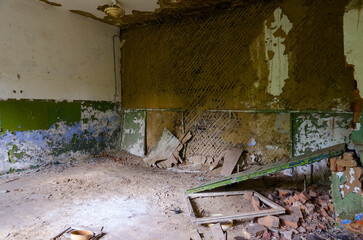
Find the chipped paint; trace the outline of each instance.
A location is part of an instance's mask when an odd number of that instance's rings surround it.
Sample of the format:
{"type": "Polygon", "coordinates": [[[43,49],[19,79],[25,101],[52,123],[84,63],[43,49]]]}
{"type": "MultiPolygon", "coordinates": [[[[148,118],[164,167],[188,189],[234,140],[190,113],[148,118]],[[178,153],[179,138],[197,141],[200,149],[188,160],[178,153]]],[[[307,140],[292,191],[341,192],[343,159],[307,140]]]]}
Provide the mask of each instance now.
{"type": "Polygon", "coordinates": [[[363,15],[359,13],[363,10],[363,5],[361,4],[361,0],[352,0],[346,8],[343,19],[344,45],[344,52],[346,57],[346,61],[350,64],[354,66],[354,78],[357,82],[357,88],[359,89],[361,98],[363,95],[363,61],[362,63],[363,55],[363,15]]]}
{"type": "MultiPolygon", "coordinates": [[[[295,157],[301,155],[337,144],[346,142],[351,149],[353,146],[350,140],[350,133],[349,129],[352,118],[352,114],[347,113],[341,114],[338,113],[334,114],[325,113],[299,114],[294,114],[292,135],[293,139],[293,148],[292,150],[295,157]]],[[[306,175],[309,179],[311,176],[311,170],[313,170],[313,180],[317,182],[326,182],[329,175],[328,158],[321,161],[314,163],[313,166],[301,166],[294,169],[300,177],[306,175]]]]}
{"type": "MultiPolygon", "coordinates": [[[[349,224],[357,220],[361,219],[363,210],[363,197],[362,192],[358,193],[354,192],[356,190],[349,187],[345,190],[341,190],[346,184],[347,176],[343,175],[345,177],[340,177],[342,173],[332,173],[331,179],[332,181],[332,194],[334,209],[339,227],[344,228],[344,224],[349,224]]],[[[359,180],[356,180],[357,183],[361,184],[359,180]]]]}
{"type": "Polygon", "coordinates": [[[284,43],[290,30],[292,29],[293,25],[287,17],[279,6],[273,13],[273,20],[266,20],[264,26],[265,24],[264,32],[265,30],[265,56],[268,63],[268,67],[269,71],[268,80],[267,92],[275,96],[279,96],[282,92],[285,84],[285,80],[288,79],[289,65],[289,59],[286,51],[285,53],[286,47],[284,43]]]}
{"type": "Polygon", "coordinates": [[[137,156],[145,156],[145,141],[146,135],[145,137],[146,119],[146,111],[142,110],[124,110],[123,115],[123,125],[122,134],[121,149],[137,156]]]}
{"type": "MultiPolygon", "coordinates": [[[[12,112],[4,112],[4,109],[0,109],[2,111],[1,118],[3,119],[2,134],[0,138],[0,172],[5,172],[11,169],[21,169],[50,162],[59,160],[73,155],[98,153],[105,150],[117,148],[119,136],[119,116],[115,104],[98,102],[80,102],[80,120],[71,122],[60,119],[51,124],[49,128],[24,130],[7,128],[9,121],[16,122],[22,121],[25,119],[11,118],[5,118],[6,115],[11,115],[12,112]]],[[[51,107],[46,111],[40,110],[39,116],[47,119],[49,114],[56,114],[60,112],[67,112],[67,104],[62,103],[55,113],[51,107]]],[[[54,102],[49,102],[48,105],[53,107],[54,102]]],[[[6,104],[3,100],[2,107],[6,104]]],[[[12,110],[17,113],[17,108],[12,110]]],[[[68,106],[72,106],[71,102],[68,106]]],[[[20,103],[25,101],[19,101],[20,103]]]]}

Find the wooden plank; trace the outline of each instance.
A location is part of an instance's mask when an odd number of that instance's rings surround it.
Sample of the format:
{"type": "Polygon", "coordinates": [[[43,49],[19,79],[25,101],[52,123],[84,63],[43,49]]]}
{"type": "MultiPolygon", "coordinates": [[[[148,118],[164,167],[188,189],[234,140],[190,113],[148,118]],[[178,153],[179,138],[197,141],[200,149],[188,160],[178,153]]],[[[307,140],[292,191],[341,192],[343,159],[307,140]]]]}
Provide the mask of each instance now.
{"type": "Polygon", "coordinates": [[[216,192],[200,193],[191,193],[187,195],[191,198],[204,197],[224,196],[229,196],[238,195],[242,195],[247,191],[230,191],[228,192],[216,192]]]}
{"type": "Polygon", "coordinates": [[[253,191],[255,196],[256,196],[263,202],[267,205],[275,209],[278,209],[283,210],[285,209],[272,201],[268,199],[262,195],[254,191],[253,191]]]}
{"type": "Polygon", "coordinates": [[[223,155],[224,160],[221,172],[221,176],[226,176],[231,175],[241,155],[243,151],[242,149],[230,149],[224,151],[224,157],[223,155]]]}
{"type": "Polygon", "coordinates": [[[263,210],[245,213],[237,215],[225,216],[216,217],[212,217],[196,218],[194,221],[192,218],[192,222],[196,224],[202,224],[211,223],[222,222],[232,220],[252,219],[258,217],[260,217],[270,215],[275,215],[284,214],[286,210],[282,210],[271,209],[267,210],[263,210]]]}
{"type": "Polygon", "coordinates": [[[189,214],[193,222],[193,219],[197,219],[196,218],[191,202],[190,199],[186,193],[184,197],[185,197],[186,204],[189,212],[189,214]]]}
{"type": "Polygon", "coordinates": [[[282,171],[283,170],[295,167],[313,163],[324,159],[333,157],[342,154],[345,150],[345,143],[344,143],[316,151],[312,153],[300,156],[284,161],[268,164],[258,167],[258,169],[251,169],[230,175],[230,176],[210,181],[199,186],[187,190],[186,193],[194,193],[209,190],[228,185],[246,180],[251,179],[270,174],[282,171]]]}
{"type": "Polygon", "coordinates": [[[226,239],[226,235],[224,234],[222,228],[221,230],[221,226],[220,223],[216,223],[218,224],[214,224],[210,226],[210,229],[212,233],[213,239],[214,240],[224,240],[226,239]]]}

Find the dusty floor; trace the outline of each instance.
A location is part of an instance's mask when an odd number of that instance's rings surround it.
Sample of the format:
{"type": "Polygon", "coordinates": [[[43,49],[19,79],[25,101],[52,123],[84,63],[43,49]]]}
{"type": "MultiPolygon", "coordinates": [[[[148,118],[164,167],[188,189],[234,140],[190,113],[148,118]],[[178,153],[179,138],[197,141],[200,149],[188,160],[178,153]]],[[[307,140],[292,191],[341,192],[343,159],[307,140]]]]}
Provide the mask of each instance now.
{"type": "MultiPolygon", "coordinates": [[[[96,158],[89,158],[52,165],[36,169],[0,176],[0,239],[48,239],[69,226],[98,230],[102,227],[107,234],[101,239],[151,239],[189,239],[189,233],[196,228],[191,225],[184,200],[184,193],[186,189],[196,186],[213,178],[205,173],[178,173],[144,166],[140,159],[123,154],[118,161],[106,157],[96,158]],[[174,209],[181,209],[181,214],[175,214],[174,209]]],[[[244,224],[249,222],[241,222],[228,231],[228,239],[232,239],[240,233],[244,224]]],[[[198,230],[204,233],[204,239],[211,239],[208,228],[199,226],[198,230]]]]}

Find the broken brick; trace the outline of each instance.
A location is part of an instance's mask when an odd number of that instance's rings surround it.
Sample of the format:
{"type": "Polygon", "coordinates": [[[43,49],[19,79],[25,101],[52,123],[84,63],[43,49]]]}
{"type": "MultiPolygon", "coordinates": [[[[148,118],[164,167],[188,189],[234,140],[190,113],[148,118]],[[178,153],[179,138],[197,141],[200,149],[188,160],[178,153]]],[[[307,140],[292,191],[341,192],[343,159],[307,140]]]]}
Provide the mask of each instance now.
{"type": "Polygon", "coordinates": [[[294,228],[298,228],[298,224],[299,218],[295,216],[289,215],[284,215],[280,216],[280,218],[282,222],[285,226],[288,226],[294,228]]]}
{"type": "Polygon", "coordinates": [[[271,235],[267,229],[266,229],[264,233],[263,234],[262,239],[269,240],[271,239],[271,235]]]}
{"type": "Polygon", "coordinates": [[[258,237],[263,235],[266,229],[265,227],[259,224],[252,224],[243,228],[242,233],[243,237],[250,239],[254,237],[258,237]]]}
{"type": "Polygon", "coordinates": [[[307,229],[305,230],[311,231],[315,231],[317,227],[318,226],[314,223],[310,224],[305,227],[307,229]]]}
{"type": "Polygon", "coordinates": [[[303,215],[299,207],[295,207],[293,206],[289,208],[289,211],[290,215],[291,215],[299,219],[304,217],[303,216],[303,215]]]}
{"type": "Polygon", "coordinates": [[[259,211],[260,209],[260,201],[258,197],[256,196],[252,196],[251,200],[253,207],[255,211],[259,211]]]}
{"type": "Polygon", "coordinates": [[[305,233],[306,231],[306,229],[304,227],[300,226],[297,230],[301,233],[305,233]]]}
{"type": "Polygon", "coordinates": [[[291,205],[297,200],[291,196],[289,196],[289,197],[284,200],[284,201],[286,204],[291,205]]]}
{"type": "Polygon", "coordinates": [[[329,203],[328,202],[328,207],[330,211],[334,212],[334,208],[333,204],[329,203]]]}
{"type": "Polygon", "coordinates": [[[281,197],[292,195],[293,192],[290,190],[278,188],[276,189],[278,192],[278,196],[281,197]]]}
{"type": "Polygon", "coordinates": [[[266,217],[258,218],[257,223],[258,221],[258,224],[262,225],[268,228],[273,228],[271,227],[278,228],[279,226],[280,219],[278,217],[274,216],[264,216],[266,217]]]}
{"type": "Polygon", "coordinates": [[[328,218],[329,216],[323,207],[320,209],[320,211],[323,217],[328,218]]]}
{"type": "Polygon", "coordinates": [[[309,191],[309,196],[314,198],[318,197],[318,194],[317,193],[313,191],[309,191]]]}
{"type": "Polygon", "coordinates": [[[304,203],[309,200],[310,200],[310,195],[304,191],[305,192],[301,192],[299,195],[300,198],[305,200],[305,202],[301,201],[304,203]]]}

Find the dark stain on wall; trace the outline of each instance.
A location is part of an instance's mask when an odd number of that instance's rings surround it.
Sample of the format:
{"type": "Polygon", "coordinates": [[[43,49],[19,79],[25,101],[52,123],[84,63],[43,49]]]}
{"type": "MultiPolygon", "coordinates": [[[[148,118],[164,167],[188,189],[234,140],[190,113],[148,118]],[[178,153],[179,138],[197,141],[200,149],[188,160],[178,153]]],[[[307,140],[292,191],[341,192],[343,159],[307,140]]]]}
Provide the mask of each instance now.
{"type": "MultiPolygon", "coordinates": [[[[185,119],[187,130],[192,129],[196,134],[194,139],[188,146],[189,155],[196,154],[215,155],[226,147],[240,145],[245,148],[252,136],[259,136],[256,140],[261,147],[256,147],[256,151],[267,156],[275,147],[282,149],[274,155],[283,158],[288,156],[290,140],[287,133],[275,135],[276,139],[269,138],[274,132],[273,126],[276,116],[254,115],[248,118],[242,114],[234,114],[235,121],[229,121],[225,114],[206,112],[210,109],[240,111],[256,110],[260,111],[307,110],[332,111],[338,110],[349,111],[353,98],[354,81],[351,68],[347,67],[345,62],[343,40],[343,16],[345,7],[348,1],[335,0],[329,1],[295,0],[291,1],[250,2],[235,8],[229,8],[212,15],[208,14],[121,32],[125,43],[122,52],[122,100],[124,108],[149,108],[182,109],[186,110],[185,119]],[[282,43],[285,47],[284,55],[288,56],[288,75],[280,95],[276,96],[268,93],[269,73],[268,58],[275,57],[271,51],[265,57],[265,26],[274,21],[273,13],[279,6],[292,24],[290,32],[277,31],[276,37],[280,36],[286,38],[282,43]],[[258,121],[271,130],[265,131],[257,126],[248,124],[244,121],[258,121]],[[266,149],[261,145],[269,145],[272,149],[266,149]]],[[[273,161],[274,157],[270,154],[268,161],[273,161]]]]}
{"type": "MultiPolygon", "coordinates": [[[[343,33],[342,20],[346,1],[330,1],[328,6],[324,1],[294,1],[276,2],[251,4],[231,10],[221,11],[221,14],[200,18],[189,19],[179,22],[172,22],[124,32],[122,36],[126,41],[123,51],[123,102],[125,108],[178,108],[189,109],[197,106],[216,109],[303,109],[328,110],[335,109],[340,104],[342,110],[349,110],[349,104],[353,99],[352,93],[354,82],[349,71],[345,65],[343,46],[343,33]],[[265,57],[258,57],[258,65],[263,66],[261,84],[257,88],[253,85],[259,78],[250,51],[258,37],[263,36],[264,21],[270,17],[279,5],[294,25],[285,41],[286,53],[289,57],[289,76],[283,89],[283,93],[274,101],[274,97],[266,92],[268,71],[265,57]]],[[[264,48],[261,42],[259,51],[264,48]]]]}

